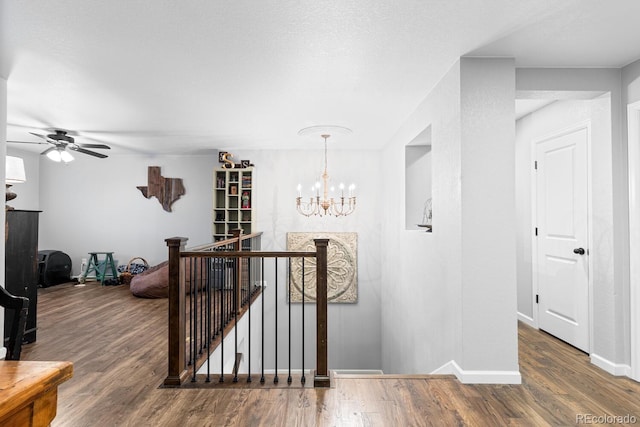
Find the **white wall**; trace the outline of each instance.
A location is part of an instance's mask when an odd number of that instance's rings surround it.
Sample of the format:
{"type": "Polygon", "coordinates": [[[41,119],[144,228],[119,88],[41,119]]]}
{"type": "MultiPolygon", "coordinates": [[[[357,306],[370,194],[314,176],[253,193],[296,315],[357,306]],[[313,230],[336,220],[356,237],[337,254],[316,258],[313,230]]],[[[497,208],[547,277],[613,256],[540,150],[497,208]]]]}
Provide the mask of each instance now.
{"type": "Polygon", "coordinates": [[[584,91],[601,91],[609,93],[610,98],[601,100],[592,110],[602,120],[594,120],[592,131],[593,140],[591,156],[593,181],[593,241],[597,246],[592,252],[594,293],[592,297],[593,305],[593,341],[591,347],[592,354],[613,364],[629,364],[629,310],[628,207],[627,148],[622,128],[623,118],[621,91],[621,71],[617,69],[533,69],[517,69],[516,76],[516,87],[519,92],[554,93],[561,91],[579,92],[584,91]],[[608,113],[606,104],[611,105],[608,113]]]}
{"type": "Polygon", "coordinates": [[[382,188],[388,197],[384,210],[383,238],[385,257],[382,273],[382,311],[383,367],[384,372],[427,373],[453,360],[464,371],[480,373],[476,380],[502,381],[492,374],[503,375],[506,382],[518,382],[515,269],[515,205],[513,181],[514,171],[514,69],[513,60],[462,58],[450,70],[419,106],[385,148],[383,155],[388,166],[382,188]],[[405,145],[430,124],[432,132],[433,233],[403,230],[401,219],[405,218],[403,192],[397,190],[398,183],[404,182],[402,153],[405,145]]]}
{"type": "Polygon", "coordinates": [[[381,207],[382,216],[385,220],[382,225],[382,239],[385,258],[382,267],[381,307],[382,327],[382,370],[386,373],[428,373],[452,360],[459,340],[460,322],[460,265],[460,203],[454,197],[459,191],[459,128],[460,123],[459,64],[455,64],[410,117],[387,145],[382,154],[386,166],[382,188],[386,201],[381,207]],[[404,147],[429,126],[431,126],[432,164],[433,233],[405,230],[405,192],[397,188],[404,183],[404,147]]]}
{"type": "Polygon", "coordinates": [[[79,274],[80,258],[87,258],[90,251],[112,251],[121,264],[125,264],[135,256],[144,257],[152,266],[167,259],[167,249],[164,239],[176,236],[188,237],[191,245],[211,242],[211,222],[213,169],[217,166],[217,153],[208,155],[174,156],[113,155],[106,159],[99,159],[78,154],[76,160],[68,164],[56,163],[44,158],[40,158],[40,225],[39,250],[56,249],[68,253],[72,260],[74,274],[79,274]],[[172,205],[173,212],[165,212],[155,196],[147,200],[135,186],[147,186],[147,166],[160,166],[163,177],[182,178],[186,193],[172,205]]]}
{"type": "Polygon", "coordinates": [[[463,369],[518,372],[516,298],[515,223],[515,148],[513,142],[515,138],[515,74],[514,61],[510,59],[482,59],[462,58],[461,63],[461,125],[462,268],[462,354],[456,359],[463,369]]]}
{"type": "MultiPolygon", "coordinates": [[[[262,248],[266,250],[286,250],[286,232],[356,232],[358,236],[358,301],[354,304],[328,304],[329,369],[381,369],[380,297],[380,270],[382,261],[380,235],[383,217],[380,213],[381,206],[386,202],[380,191],[382,181],[387,179],[387,168],[382,169],[380,151],[358,151],[332,150],[329,144],[329,174],[335,182],[356,183],[357,207],[354,213],[346,217],[305,217],[297,213],[295,206],[296,187],[299,182],[306,188],[318,180],[323,168],[323,150],[260,150],[232,151],[235,159],[250,159],[255,166],[255,179],[257,219],[257,230],[263,231],[262,248]]],[[[311,346],[315,336],[314,310],[312,305],[307,305],[306,309],[308,344],[308,367],[315,359],[315,347],[311,346]]],[[[282,280],[278,294],[280,326],[285,327],[286,314],[281,307],[287,307],[282,280]]],[[[267,306],[264,313],[268,316],[273,315],[274,305],[274,286],[268,286],[265,295],[267,306]]],[[[269,366],[273,352],[272,340],[267,340],[267,358],[265,366],[269,366]]],[[[286,348],[286,335],[282,329],[279,338],[280,349],[286,348]]],[[[294,309],[299,310],[299,304],[294,304],[294,309]]],[[[357,137],[357,129],[352,136],[357,137]]],[[[322,148],[321,140],[317,148],[322,148]]]]}

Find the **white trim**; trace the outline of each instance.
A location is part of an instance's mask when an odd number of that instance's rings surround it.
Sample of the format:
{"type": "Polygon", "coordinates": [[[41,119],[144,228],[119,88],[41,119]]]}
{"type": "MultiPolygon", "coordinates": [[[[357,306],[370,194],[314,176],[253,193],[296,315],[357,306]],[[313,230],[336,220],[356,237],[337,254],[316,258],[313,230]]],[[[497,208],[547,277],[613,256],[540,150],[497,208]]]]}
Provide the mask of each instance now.
{"type": "Polygon", "coordinates": [[[534,328],[538,329],[536,324],[534,318],[528,316],[522,313],[518,312],[517,311],[518,320],[534,328]]]}
{"type": "Polygon", "coordinates": [[[0,347],[0,360],[4,360],[6,356],[7,352],[7,351],[6,347],[0,347]]]}
{"type": "Polygon", "coordinates": [[[630,352],[631,356],[630,363],[630,377],[640,382],[640,263],[632,261],[640,257],[640,208],[640,102],[627,105],[628,119],[628,137],[627,141],[628,149],[629,197],[629,250],[630,268],[629,275],[630,297],[630,352]]]}
{"type": "Polygon", "coordinates": [[[590,359],[592,364],[602,369],[612,375],[617,376],[630,376],[631,368],[629,365],[623,364],[617,364],[610,361],[602,357],[595,354],[591,354],[590,359]]]}
{"type": "Polygon", "coordinates": [[[522,384],[522,378],[519,371],[486,371],[464,370],[452,359],[451,364],[454,371],[453,373],[461,383],[466,384],[522,384]]]}
{"type": "Polygon", "coordinates": [[[519,371],[483,371],[463,370],[453,359],[431,373],[431,375],[455,375],[460,382],[464,384],[522,384],[522,378],[519,371]]]}
{"type": "MultiPolygon", "coordinates": [[[[531,153],[532,163],[538,160],[536,154],[537,145],[545,142],[551,139],[566,135],[580,130],[585,129],[587,134],[587,232],[588,248],[594,248],[592,227],[593,221],[593,211],[592,207],[593,193],[592,187],[591,126],[591,120],[584,120],[562,129],[550,133],[543,137],[532,140],[531,149],[531,153]]],[[[534,231],[537,224],[537,183],[536,170],[532,166],[531,191],[532,245],[532,282],[533,320],[532,327],[539,329],[538,310],[539,306],[535,303],[535,297],[538,292],[538,269],[537,254],[538,250],[537,237],[534,231]]],[[[589,342],[588,351],[590,354],[594,340],[593,313],[593,264],[592,257],[587,255],[588,269],[588,312],[589,342]]]]}
{"type": "Polygon", "coordinates": [[[456,363],[452,360],[451,360],[435,370],[430,373],[432,375],[454,375],[455,373],[455,369],[454,364],[456,363]]]}

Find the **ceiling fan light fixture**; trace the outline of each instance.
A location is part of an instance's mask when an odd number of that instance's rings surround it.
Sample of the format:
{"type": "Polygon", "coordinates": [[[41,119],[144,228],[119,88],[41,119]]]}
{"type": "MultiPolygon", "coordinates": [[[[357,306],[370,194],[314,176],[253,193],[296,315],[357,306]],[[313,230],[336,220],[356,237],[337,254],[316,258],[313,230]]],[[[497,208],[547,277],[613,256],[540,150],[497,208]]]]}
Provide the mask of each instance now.
{"type": "Polygon", "coordinates": [[[74,157],[68,151],[64,150],[65,151],[61,151],[60,154],[61,159],[65,164],[74,160],[74,157]]]}
{"type": "Polygon", "coordinates": [[[62,158],[60,151],[56,150],[50,150],[46,155],[49,159],[55,162],[61,162],[62,158]]]}

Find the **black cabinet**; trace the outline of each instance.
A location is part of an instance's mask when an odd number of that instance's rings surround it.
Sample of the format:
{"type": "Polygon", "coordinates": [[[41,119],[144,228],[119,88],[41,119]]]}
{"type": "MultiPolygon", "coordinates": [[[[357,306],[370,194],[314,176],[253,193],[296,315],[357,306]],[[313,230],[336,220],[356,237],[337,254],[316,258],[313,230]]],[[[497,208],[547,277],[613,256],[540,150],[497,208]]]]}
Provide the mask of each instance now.
{"type": "MultiPolygon", "coordinates": [[[[36,341],[37,306],[38,272],[38,219],[40,211],[8,210],[6,214],[5,265],[5,287],[12,295],[29,297],[29,310],[23,342],[31,342],[36,341]]],[[[12,319],[5,312],[5,331],[4,335],[5,343],[8,342],[8,334],[10,330],[12,319]]]]}

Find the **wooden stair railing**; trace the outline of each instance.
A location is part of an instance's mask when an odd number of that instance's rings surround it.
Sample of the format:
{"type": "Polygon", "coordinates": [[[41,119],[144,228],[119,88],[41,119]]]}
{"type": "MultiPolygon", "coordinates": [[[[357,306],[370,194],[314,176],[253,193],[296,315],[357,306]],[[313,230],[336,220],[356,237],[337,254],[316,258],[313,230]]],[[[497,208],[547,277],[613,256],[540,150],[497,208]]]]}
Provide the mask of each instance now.
{"type": "MultiPolygon", "coordinates": [[[[169,252],[169,273],[168,374],[164,381],[164,387],[179,387],[189,379],[189,369],[193,370],[192,382],[197,380],[195,374],[199,366],[187,366],[196,364],[195,359],[187,360],[187,342],[193,343],[197,338],[197,325],[188,338],[187,313],[188,290],[185,286],[185,279],[189,278],[185,266],[185,259],[191,267],[191,292],[189,299],[197,301],[189,307],[190,311],[202,310],[197,304],[198,298],[204,299],[215,283],[207,275],[206,290],[198,284],[193,285],[194,271],[198,271],[198,265],[208,265],[222,260],[224,280],[219,290],[221,294],[231,281],[233,298],[224,304],[232,306],[228,319],[221,319],[219,324],[220,331],[219,342],[224,346],[224,337],[228,335],[230,328],[234,327],[240,316],[256,296],[255,292],[263,290],[262,276],[260,289],[254,289],[252,281],[254,272],[250,263],[253,259],[261,264],[260,275],[263,271],[265,258],[275,258],[277,271],[277,258],[316,258],[316,368],[314,372],[314,387],[330,387],[330,379],[327,361],[328,350],[327,329],[327,255],[328,239],[315,239],[316,250],[312,252],[286,252],[243,250],[244,243],[253,238],[259,238],[261,233],[243,236],[240,229],[233,238],[213,244],[185,250],[187,239],[180,237],[166,239],[169,252]],[[227,281],[227,271],[226,267],[229,262],[233,267],[232,277],[227,281]],[[233,250],[219,250],[230,248],[233,250]]],[[[212,342],[208,342],[203,344],[208,347],[206,357],[210,354],[212,342]]],[[[238,362],[234,368],[234,382],[237,381],[238,362]]],[[[204,273],[200,271],[195,275],[199,277],[204,273]]],[[[249,366],[249,378],[251,378],[251,366],[249,366]]],[[[302,304],[302,312],[304,318],[304,304],[302,304]]],[[[204,316],[209,314],[200,314],[200,319],[204,316]]],[[[223,372],[219,382],[223,381],[223,372]]]]}

